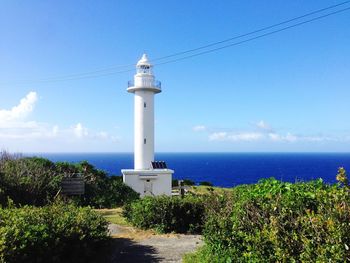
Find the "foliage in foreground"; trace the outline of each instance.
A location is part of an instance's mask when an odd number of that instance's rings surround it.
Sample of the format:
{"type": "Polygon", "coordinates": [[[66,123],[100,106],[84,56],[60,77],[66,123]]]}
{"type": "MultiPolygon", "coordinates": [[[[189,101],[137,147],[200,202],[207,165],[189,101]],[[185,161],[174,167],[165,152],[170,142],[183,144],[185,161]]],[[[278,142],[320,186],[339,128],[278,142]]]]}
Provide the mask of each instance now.
{"type": "Polygon", "coordinates": [[[97,252],[105,246],[108,239],[107,234],[107,224],[103,217],[98,214],[90,208],[82,208],[72,205],[55,204],[38,208],[26,206],[19,208],[14,208],[0,209],[0,262],[90,262],[97,252]]]}
{"type": "Polygon", "coordinates": [[[202,198],[188,196],[184,198],[176,197],[160,196],[158,197],[147,197],[127,205],[124,208],[124,216],[135,226],[144,229],[154,229],[160,232],[165,233],[173,232],[180,233],[200,233],[203,228],[205,208],[202,198]]]}
{"type": "Polygon", "coordinates": [[[185,262],[350,262],[350,195],[347,183],[345,171],[340,169],[338,177],[345,185],[326,185],[320,180],[304,183],[284,183],[273,179],[263,180],[257,184],[234,187],[231,195],[211,199],[212,204],[206,204],[209,209],[204,231],[205,245],[199,251],[184,258],[185,262]]]}
{"type": "Polygon", "coordinates": [[[105,172],[98,170],[93,166],[85,161],[75,164],[63,162],[55,163],[43,158],[14,156],[3,152],[0,155],[0,204],[6,206],[8,197],[17,205],[32,205],[41,206],[52,202],[60,187],[60,183],[63,177],[71,177],[77,174],[83,176],[85,183],[85,194],[81,196],[72,198],[80,205],[88,205],[99,208],[107,208],[119,206],[136,199],[140,196],[133,190],[122,182],[122,178],[117,176],[108,176],[105,172]]]}

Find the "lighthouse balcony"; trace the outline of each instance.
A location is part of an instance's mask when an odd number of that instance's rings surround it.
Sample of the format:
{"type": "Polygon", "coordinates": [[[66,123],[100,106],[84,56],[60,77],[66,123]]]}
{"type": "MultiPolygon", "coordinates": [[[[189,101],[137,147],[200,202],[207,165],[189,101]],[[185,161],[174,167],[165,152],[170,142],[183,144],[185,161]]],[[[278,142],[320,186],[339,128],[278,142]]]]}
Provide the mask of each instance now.
{"type": "Polygon", "coordinates": [[[157,93],[161,92],[161,82],[157,80],[139,79],[135,84],[135,81],[133,80],[128,81],[128,86],[127,91],[130,92],[134,92],[137,90],[149,90],[154,92],[157,93]]]}

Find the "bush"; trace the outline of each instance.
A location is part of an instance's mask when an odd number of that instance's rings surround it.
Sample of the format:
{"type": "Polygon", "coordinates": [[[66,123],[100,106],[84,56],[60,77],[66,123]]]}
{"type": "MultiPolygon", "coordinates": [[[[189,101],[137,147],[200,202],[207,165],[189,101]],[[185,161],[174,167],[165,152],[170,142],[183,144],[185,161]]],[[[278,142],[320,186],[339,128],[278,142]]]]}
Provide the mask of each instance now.
{"type": "Polygon", "coordinates": [[[52,202],[59,190],[61,181],[63,177],[71,177],[77,174],[83,176],[85,183],[85,194],[81,196],[69,197],[80,205],[87,205],[99,208],[108,208],[122,205],[138,198],[138,194],[132,189],[122,182],[122,177],[114,176],[109,176],[104,172],[97,169],[86,161],[74,164],[63,162],[54,163],[46,159],[37,157],[25,158],[18,156],[14,156],[4,152],[0,154],[0,204],[5,206],[8,198],[12,199],[15,205],[29,205],[42,206],[52,202]]]}
{"type": "Polygon", "coordinates": [[[97,208],[109,208],[123,205],[127,202],[130,202],[139,198],[139,194],[122,182],[122,176],[109,176],[103,171],[97,169],[86,161],[83,161],[76,164],[74,164],[63,162],[56,163],[56,168],[59,173],[64,175],[64,177],[70,177],[76,174],[83,176],[85,184],[85,192],[83,196],[73,198],[79,205],[88,205],[97,208]]]}
{"type": "Polygon", "coordinates": [[[124,215],[134,226],[146,229],[154,229],[160,232],[165,233],[173,232],[180,233],[200,233],[203,227],[205,210],[203,199],[196,197],[186,197],[182,199],[178,197],[158,196],[160,197],[146,197],[142,199],[125,206],[124,211],[124,215]]]}
{"type": "Polygon", "coordinates": [[[336,185],[331,186],[323,183],[321,179],[306,183],[283,183],[273,179],[261,180],[258,184],[252,185],[239,186],[234,188],[231,195],[213,200],[217,203],[207,204],[208,210],[207,220],[205,225],[204,234],[206,245],[196,254],[187,257],[187,262],[321,262],[328,262],[331,258],[333,262],[342,262],[350,260],[350,194],[347,188],[336,185]]]}
{"type": "MultiPolygon", "coordinates": [[[[139,199],[139,194],[122,182],[122,177],[118,176],[112,176],[104,179],[104,181],[96,191],[95,194],[90,196],[90,198],[85,194],[83,204],[92,205],[96,207],[105,208],[120,206],[133,201],[139,199]]],[[[94,187],[91,184],[90,187],[94,187]]]]}
{"type": "Polygon", "coordinates": [[[10,158],[8,155],[7,158],[3,158],[0,162],[0,178],[2,194],[11,198],[14,202],[16,204],[43,205],[53,198],[58,191],[62,177],[62,175],[57,173],[53,162],[42,158],[10,158]]]}
{"type": "Polygon", "coordinates": [[[27,206],[20,208],[16,208],[0,209],[0,262],[90,262],[99,249],[103,248],[108,240],[107,231],[107,224],[104,218],[89,208],[80,208],[73,205],[54,204],[45,207],[35,208],[27,206]]]}
{"type": "Polygon", "coordinates": [[[64,174],[64,177],[70,177],[76,174],[83,176],[85,183],[85,192],[83,196],[73,198],[80,205],[87,205],[99,208],[109,208],[122,205],[127,202],[138,199],[139,195],[132,189],[122,182],[122,177],[118,176],[113,176],[109,177],[105,172],[97,169],[92,165],[85,161],[75,164],[65,163],[56,163],[56,167],[60,174],[64,174]]]}

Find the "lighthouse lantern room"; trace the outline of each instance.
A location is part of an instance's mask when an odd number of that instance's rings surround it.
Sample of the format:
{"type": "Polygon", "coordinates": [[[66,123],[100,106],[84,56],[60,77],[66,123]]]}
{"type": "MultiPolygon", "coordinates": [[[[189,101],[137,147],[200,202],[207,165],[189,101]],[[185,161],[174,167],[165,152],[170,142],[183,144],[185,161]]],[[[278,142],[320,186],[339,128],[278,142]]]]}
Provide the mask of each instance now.
{"type": "Polygon", "coordinates": [[[151,195],[171,195],[171,186],[173,170],[168,169],[165,162],[154,162],[154,95],[161,92],[161,83],[154,78],[153,71],[153,66],[149,61],[145,53],[136,65],[136,73],[133,81],[129,81],[127,91],[134,94],[134,169],[122,169],[123,181],[142,196],[151,195]]]}

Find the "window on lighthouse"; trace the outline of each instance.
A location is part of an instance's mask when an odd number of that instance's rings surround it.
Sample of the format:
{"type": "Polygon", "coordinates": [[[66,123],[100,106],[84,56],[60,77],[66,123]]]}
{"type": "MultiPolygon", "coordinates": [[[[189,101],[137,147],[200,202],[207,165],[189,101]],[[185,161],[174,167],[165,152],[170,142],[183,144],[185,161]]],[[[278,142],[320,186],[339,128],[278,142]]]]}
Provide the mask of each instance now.
{"type": "Polygon", "coordinates": [[[138,69],[138,73],[152,74],[151,73],[150,66],[148,65],[140,65],[138,69]]]}

